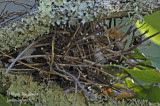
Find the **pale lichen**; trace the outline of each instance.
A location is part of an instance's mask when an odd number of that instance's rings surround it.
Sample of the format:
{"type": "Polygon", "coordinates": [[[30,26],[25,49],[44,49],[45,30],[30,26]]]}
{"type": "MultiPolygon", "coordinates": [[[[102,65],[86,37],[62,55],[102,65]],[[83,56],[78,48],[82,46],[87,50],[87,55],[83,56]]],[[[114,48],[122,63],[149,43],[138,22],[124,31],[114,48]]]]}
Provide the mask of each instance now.
{"type": "Polygon", "coordinates": [[[7,25],[0,28],[0,50],[4,50],[9,51],[16,48],[20,47],[25,44],[29,41],[32,41],[38,37],[51,32],[51,27],[49,26],[59,26],[67,24],[68,25],[76,25],[77,23],[81,23],[83,24],[87,22],[94,21],[95,19],[99,19],[105,16],[107,17],[108,16],[113,12],[125,11],[127,10],[129,14],[134,16],[130,18],[143,20],[142,15],[143,14],[149,14],[144,12],[151,10],[157,7],[149,0],[136,0],[138,1],[133,0],[129,0],[130,2],[124,3],[120,3],[121,1],[126,2],[123,0],[81,0],[40,0],[38,8],[33,10],[26,18],[22,18],[21,21],[13,22],[7,25]]]}

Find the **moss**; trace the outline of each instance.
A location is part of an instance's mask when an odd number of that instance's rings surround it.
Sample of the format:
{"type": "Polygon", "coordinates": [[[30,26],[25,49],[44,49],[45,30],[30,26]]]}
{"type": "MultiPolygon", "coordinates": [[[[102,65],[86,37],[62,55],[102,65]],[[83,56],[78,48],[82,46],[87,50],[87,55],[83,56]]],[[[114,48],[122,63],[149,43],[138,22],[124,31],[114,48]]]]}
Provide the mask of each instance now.
{"type": "MultiPolygon", "coordinates": [[[[18,75],[20,76],[16,76],[17,78],[17,80],[14,80],[11,85],[9,89],[7,90],[7,94],[14,97],[21,97],[21,99],[24,95],[25,94],[27,98],[31,103],[35,104],[35,106],[48,106],[52,105],[57,106],[55,105],[65,106],[63,105],[68,106],[72,105],[73,97],[74,99],[74,94],[72,93],[65,96],[64,95],[64,90],[59,86],[55,84],[52,85],[47,88],[45,84],[41,84],[39,85],[35,82],[31,81],[34,79],[29,79],[29,76],[18,75]],[[28,80],[30,80],[30,83],[28,87],[26,87],[27,81],[28,80]],[[29,93],[24,93],[27,92],[29,93]]],[[[77,105],[81,105],[84,106],[85,104],[83,96],[78,91],[77,97],[78,99],[76,103],[77,105]]],[[[10,77],[14,77],[13,75],[10,75],[10,77]]]]}
{"type": "MultiPolygon", "coordinates": [[[[37,82],[32,82],[33,78],[31,78],[29,79],[29,76],[25,76],[21,75],[16,76],[16,80],[14,75],[9,75],[10,77],[10,79],[14,79],[9,89],[7,91],[8,96],[18,97],[23,98],[21,97],[25,94],[29,102],[30,102],[36,106],[58,106],[71,106],[73,102],[74,94],[75,93],[69,93],[66,95],[64,95],[64,89],[60,88],[60,86],[55,83],[52,82],[49,86],[47,86],[44,84],[42,84],[38,85],[37,82]],[[26,88],[27,80],[31,80],[30,81],[30,83],[26,91],[26,88]],[[27,91],[29,93],[24,93],[27,91]]],[[[119,106],[154,106],[158,106],[158,103],[151,103],[146,100],[128,99],[124,99],[116,101],[118,105],[119,106]]],[[[101,95],[97,101],[92,100],[88,98],[87,100],[89,105],[92,106],[114,106],[115,104],[111,101],[103,97],[101,95]]],[[[80,91],[78,91],[77,95],[76,106],[87,106],[85,100],[84,96],[82,95],[80,91]]]]}

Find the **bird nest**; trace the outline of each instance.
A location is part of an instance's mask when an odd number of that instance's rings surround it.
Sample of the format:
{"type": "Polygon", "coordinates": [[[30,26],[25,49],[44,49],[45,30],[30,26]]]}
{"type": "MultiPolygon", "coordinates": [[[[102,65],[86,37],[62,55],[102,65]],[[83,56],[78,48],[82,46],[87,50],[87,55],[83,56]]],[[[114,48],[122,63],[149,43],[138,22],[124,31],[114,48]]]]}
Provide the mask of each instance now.
{"type": "MultiPolygon", "coordinates": [[[[110,98],[111,97],[115,97],[116,99],[128,97],[132,97],[134,94],[134,92],[128,88],[123,83],[123,79],[120,78],[121,73],[127,73],[116,67],[112,67],[112,65],[121,65],[127,67],[139,67],[131,60],[136,60],[130,55],[133,53],[133,49],[140,45],[147,39],[141,41],[141,36],[135,36],[136,29],[134,29],[130,23],[126,23],[122,25],[121,24],[111,27],[111,22],[110,24],[106,24],[110,20],[100,20],[93,22],[89,22],[85,24],[80,24],[68,27],[67,25],[63,26],[58,26],[52,30],[49,34],[39,38],[31,43],[29,46],[25,46],[20,48],[7,54],[1,51],[2,55],[1,54],[1,59],[5,64],[7,60],[12,60],[12,62],[17,61],[10,71],[11,74],[23,74],[32,75],[36,81],[41,83],[45,81],[46,83],[51,80],[56,82],[61,85],[62,88],[68,89],[72,86],[77,86],[89,97],[96,99],[96,97],[89,93],[91,89],[87,89],[90,88],[95,89],[97,93],[102,93],[110,98]],[[125,90],[126,96],[122,97],[117,96],[117,94],[111,95],[112,92],[106,90],[113,89],[120,93],[125,90]],[[125,86],[122,87],[117,87],[113,84],[121,84],[125,86]],[[19,57],[14,60],[11,58],[17,55],[19,53],[19,57]],[[134,35],[128,44],[130,34],[134,35]],[[125,27],[129,29],[122,31],[120,30],[125,27]],[[27,48],[24,50],[25,47],[27,48]]],[[[129,77],[129,75],[125,77],[129,77]]]]}

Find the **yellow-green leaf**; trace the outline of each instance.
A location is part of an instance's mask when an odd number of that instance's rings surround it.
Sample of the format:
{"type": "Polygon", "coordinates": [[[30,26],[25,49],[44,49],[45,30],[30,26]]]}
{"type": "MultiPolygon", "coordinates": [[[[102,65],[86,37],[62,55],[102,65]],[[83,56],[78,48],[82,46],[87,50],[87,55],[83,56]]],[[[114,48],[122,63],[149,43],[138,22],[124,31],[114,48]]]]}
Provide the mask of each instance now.
{"type": "Polygon", "coordinates": [[[118,65],[105,65],[108,66],[113,66],[121,68],[125,70],[135,78],[138,78],[136,79],[140,80],[144,82],[153,83],[160,83],[160,72],[155,69],[153,69],[146,67],[141,67],[145,70],[141,70],[137,68],[131,69],[126,68],[126,67],[118,65]]]}

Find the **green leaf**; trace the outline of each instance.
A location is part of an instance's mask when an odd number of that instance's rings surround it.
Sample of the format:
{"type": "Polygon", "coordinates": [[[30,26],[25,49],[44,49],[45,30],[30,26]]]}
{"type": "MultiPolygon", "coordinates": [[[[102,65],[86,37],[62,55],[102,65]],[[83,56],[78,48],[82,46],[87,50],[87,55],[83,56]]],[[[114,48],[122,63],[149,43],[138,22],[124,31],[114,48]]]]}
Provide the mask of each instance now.
{"type": "MultiPolygon", "coordinates": [[[[8,103],[9,96],[7,96],[3,97],[0,93],[0,106],[12,106],[12,105],[9,101],[8,103]]],[[[16,102],[16,98],[14,102],[13,100],[12,103],[15,105],[13,106],[18,106],[19,105],[18,98],[16,102]]],[[[27,105],[24,101],[23,103],[22,101],[21,106],[34,106],[28,103],[27,105]]]]}
{"type": "MultiPolygon", "coordinates": [[[[150,15],[146,15],[145,14],[143,23],[140,23],[139,19],[136,24],[137,27],[142,27],[138,29],[142,32],[140,33],[144,33],[147,29],[148,30],[150,31],[144,35],[147,37],[148,37],[158,32],[159,32],[160,26],[160,24],[158,23],[160,20],[160,11],[157,11],[155,12],[150,15]]],[[[160,39],[160,34],[159,34],[155,36],[150,39],[151,40],[156,44],[160,45],[160,41],[159,43],[160,39]]]]}
{"type": "Polygon", "coordinates": [[[127,87],[132,88],[133,91],[134,89],[135,94],[134,98],[141,99],[145,99],[150,101],[151,102],[160,102],[160,95],[159,97],[160,93],[160,88],[157,86],[143,85],[145,86],[136,86],[136,85],[133,81],[132,83],[132,79],[128,78],[127,78],[123,81],[127,87]]]}
{"type": "Polygon", "coordinates": [[[141,87],[138,87],[134,88],[134,89],[136,93],[135,98],[140,99],[146,99],[150,101],[151,102],[160,102],[160,95],[159,97],[160,93],[160,88],[157,86],[153,86],[145,85],[141,87]]]}
{"type": "Polygon", "coordinates": [[[135,52],[131,54],[132,57],[137,58],[144,59],[148,59],[144,56],[143,56],[141,52],[140,53],[138,49],[134,49],[133,51],[135,52]]]}
{"type": "Polygon", "coordinates": [[[136,87],[136,85],[131,78],[128,77],[124,79],[123,82],[128,88],[133,88],[135,85],[136,87]]]}
{"type": "Polygon", "coordinates": [[[137,68],[131,69],[126,68],[126,67],[118,65],[104,65],[107,66],[113,66],[121,68],[125,70],[134,77],[138,79],[139,80],[150,83],[160,83],[160,72],[155,69],[147,68],[149,67],[143,67],[145,66],[141,67],[145,70],[141,70],[137,68]]]}
{"type": "Polygon", "coordinates": [[[152,66],[152,64],[148,58],[143,55],[142,54],[138,49],[134,49],[133,51],[135,52],[130,55],[136,59],[142,60],[141,61],[140,63],[144,63],[146,65],[152,66]]]}
{"type": "Polygon", "coordinates": [[[149,99],[148,92],[151,86],[145,85],[143,86],[138,86],[134,88],[135,93],[136,93],[134,97],[138,99],[144,99],[148,100],[149,99]]]}
{"type": "Polygon", "coordinates": [[[3,97],[0,93],[0,105],[3,106],[13,106],[4,99],[6,98],[3,98],[3,97]]]}
{"type": "Polygon", "coordinates": [[[148,93],[149,101],[154,102],[160,102],[160,88],[157,86],[153,86],[149,89],[148,93]]]}
{"type": "Polygon", "coordinates": [[[155,69],[149,69],[141,70],[136,68],[132,69],[134,70],[130,69],[125,70],[129,73],[134,77],[142,81],[150,83],[160,83],[160,72],[155,69]]]}

